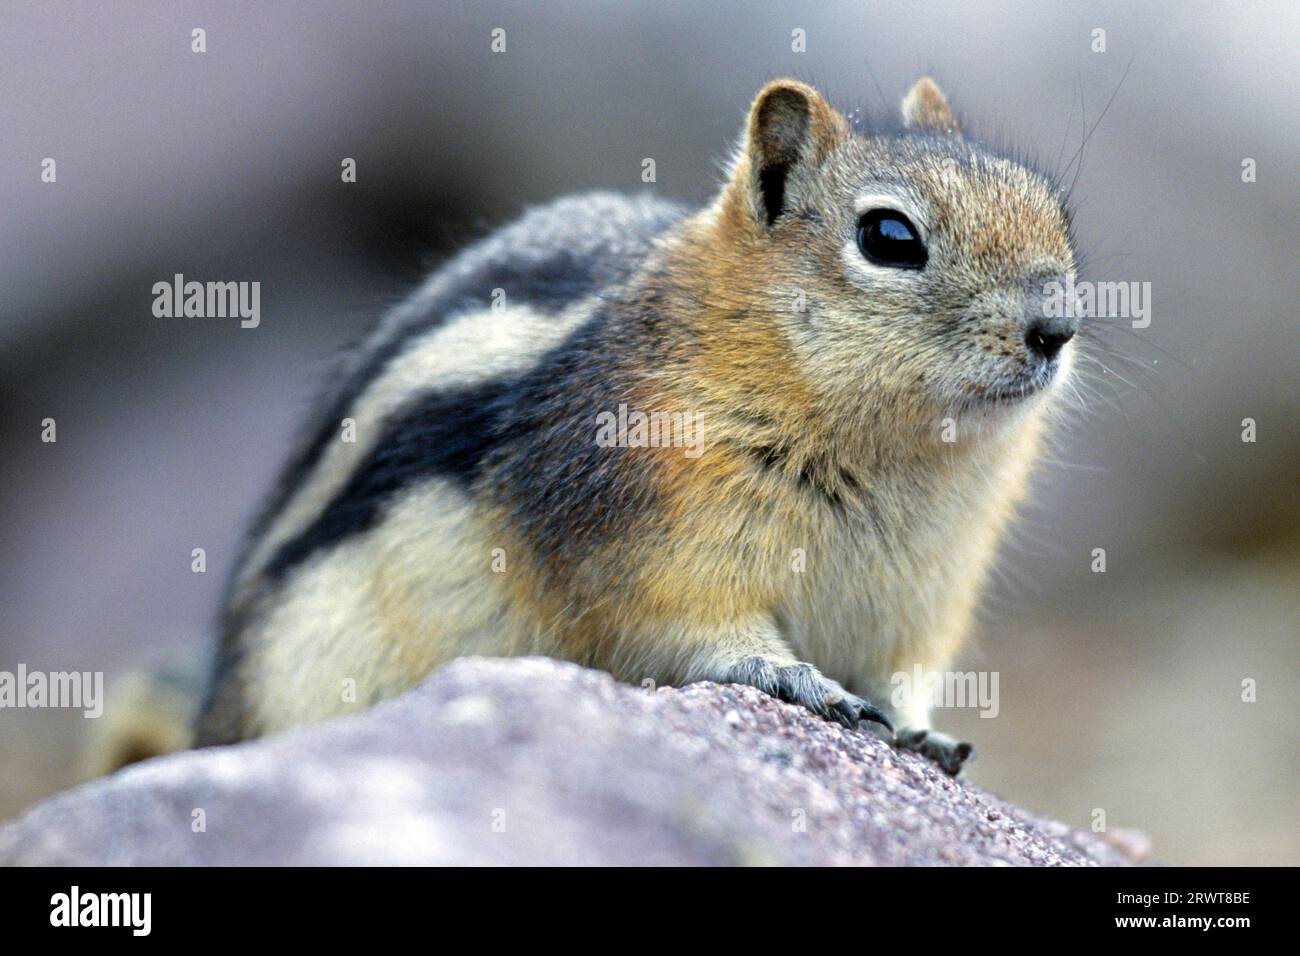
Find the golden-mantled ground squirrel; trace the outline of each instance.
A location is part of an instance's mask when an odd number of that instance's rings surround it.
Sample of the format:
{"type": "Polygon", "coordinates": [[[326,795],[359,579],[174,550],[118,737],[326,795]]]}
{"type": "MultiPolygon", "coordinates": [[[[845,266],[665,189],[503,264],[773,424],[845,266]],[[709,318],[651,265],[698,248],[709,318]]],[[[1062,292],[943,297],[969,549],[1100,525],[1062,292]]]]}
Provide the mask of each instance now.
{"type": "Polygon", "coordinates": [[[922,78],[905,98],[898,128],[857,129],[806,84],[777,80],[758,92],[727,182],[709,206],[694,213],[655,199],[592,194],[539,208],[448,262],[356,351],[320,407],[319,422],[259,519],[230,588],[218,664],[198,729],[199,744],[235,741],[336,715],[402,692],[441,664],[461,655],[547,655],[601,668],[631,683],[743,682],[852,727],[867,719],[896,729],[895,741],[957,772],[971,748],[929,729],[928,693],[889,702],[891,674],[944,668],[965,634],[997,542],[1022,493],[1048,407],[1070,367],[1074,319],[1044,319],[1044,284],[1074,275],[1075,261],[1063,199],[1048,179],[963,137],[938,86],[922,78]]]}

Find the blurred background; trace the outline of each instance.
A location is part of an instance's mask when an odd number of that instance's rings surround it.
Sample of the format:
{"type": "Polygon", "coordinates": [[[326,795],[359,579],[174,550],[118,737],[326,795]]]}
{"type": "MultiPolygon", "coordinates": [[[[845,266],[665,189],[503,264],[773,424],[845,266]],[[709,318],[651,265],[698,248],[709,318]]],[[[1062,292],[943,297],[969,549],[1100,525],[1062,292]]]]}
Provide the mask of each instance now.
{"type": "MultiPolygon", "coordinates": [[[[366,329],[443,256],[533,203],[597,187],[703,202],[711,193],[751,96],[765,80],[788,74],[816,83],[841,108],[893,109],[914,78],[932,72],[976,130],[1063,169],[1110,100],[1077,172],[1077,230],[1091,280],[1151,282],[1151,327],[1114,322],[1088,332],[1085,400],[1058,435],[1022,524],[1005,551],[976,640],[960,666],[1000,673],[1000,716],[940,712],[937,722],[978,744],[972,780],[1027,807],[1085,827],[1102,808],[1108,825],[1149,833],[1157,857],[1171,863],[1297,863],[1300,564],[1297,219],[1297,6],[1293,3],[757,3],[619,2],[9,3],[0,8],[0,518],[0,669],[125,671],[202,658],[211,646],[218,596],[243,527],[278,466],[331,354],[366,329]],[[235,319],[155,319],[151,285],[180,271],[188,278],[261,282],[261,327],[245,331],[235,319]],[[656,159],[657,184],[640,182],[642,158],[656,159]],[[57,420],[58,443],[40,442],[45,417],[57,420]],[[194,547],[207,549],[207,573],[190,571],[194,547]],[[341,183],[343,158],[356,158],[357,182],[341,183]],[[193,28],[206,30],[207,53],[190,52],[193,28]],[[57,183],[41,182],[43,158],[57,160],[57,183]],[[490,52],[490,32],[506,30],[506,53],[490,52]],[[1091,571],[1093,548],[1106,549],[1107,572],[1091,571]],[[1257,442],[1241,441],[1243,418],[1256,420],[1257,442]],[[792,53],[792,30],[806,31],[806,53],[792,53]],[[1255,160],[1257,182],[1242,182],[1242,159],[1255,160]],[[1242,702],[1244,679],[1256,681],[1257,701],[1242,702]],[[1094,29],[1105,29],[1106,52],[1093,52],[1094,29]]],[[[0,820],[74,781],[80,712],[0,710],[0,820]]]]}

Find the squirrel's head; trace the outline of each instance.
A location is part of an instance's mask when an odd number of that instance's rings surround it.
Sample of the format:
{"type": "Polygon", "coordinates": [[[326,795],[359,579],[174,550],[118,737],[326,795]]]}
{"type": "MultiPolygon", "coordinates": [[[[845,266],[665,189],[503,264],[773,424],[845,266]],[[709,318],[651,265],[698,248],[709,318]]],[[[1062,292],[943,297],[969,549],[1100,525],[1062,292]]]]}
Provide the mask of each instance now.
{"type": "Polygon", "coordinates": [[[725,294],[732,303],[751,301],[759,312],[774,316],[809,387],[831,402],[898,416],[916,424],[932,424],[948,415],[976,413],[984,421],[1006,421],[1005,409],[1036,406],[1069,369],[1076,319],[1050,316],[1054,284],[1073,280],[1075,260],[1061,198],[1045,178],[1019,163],[994,155],[964,138],[945,97],[929,78],[918,81],[902,103],[902,124],[892,131],[857,131],[810,86],[785,79],[762,88],[749,113],[744,143],[714,212],[712,239],[734,287],[725,294]]]}

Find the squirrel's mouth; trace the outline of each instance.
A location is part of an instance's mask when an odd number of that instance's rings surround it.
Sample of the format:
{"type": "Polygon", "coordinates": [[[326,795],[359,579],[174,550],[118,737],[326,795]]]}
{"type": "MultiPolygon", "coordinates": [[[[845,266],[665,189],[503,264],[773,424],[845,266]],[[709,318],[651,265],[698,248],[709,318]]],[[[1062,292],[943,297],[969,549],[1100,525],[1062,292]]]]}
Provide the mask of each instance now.
{"type": "Polygon", "coordinates": [[[1009,382],[1000,382],[996,384],[968,383],[966,390],[968,397],[968,407],[1007,405],[1017,405],[1042,392],[1052,384],[1057,375],[1058,363],[1052,362],[1038,368],[1031,373],[1009,382]]]}
{"type": "Polygon", "coordinates": [[[1046,383],[1041,383],[1030,380],[1022,384],[1014,386],[1004,386],[993,388],[983,388],[978,390],[977,396],[987,402],[998,403],[1016,403],[1022,401],[1039,392],[1045,387],[1046,383]]]}

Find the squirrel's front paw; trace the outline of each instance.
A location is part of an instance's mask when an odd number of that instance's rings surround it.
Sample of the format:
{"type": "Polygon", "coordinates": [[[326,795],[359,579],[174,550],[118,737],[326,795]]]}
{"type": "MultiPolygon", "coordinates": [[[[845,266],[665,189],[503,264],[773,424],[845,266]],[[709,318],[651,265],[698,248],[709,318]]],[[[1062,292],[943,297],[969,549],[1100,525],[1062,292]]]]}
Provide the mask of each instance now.
{"type": "Polygon", "coordinates": [[[892,731],[893,727],[884,712],[869,701],[851,694],[835,681],[826,677],[810,664],[802,663],[780,665],[762,657],[750,657],[737,662],[725,678],[726,682],[737,683],[753,686],[783,701],[798,704],[825,718],[837,721],[849,728],[855,728],[862,721],[867,720],[881,723],[892,731]]]}
{"type": "Polygon", "coordinates": [[[923,729],[915,730],[906,729],[896,732],[894,746],[921,754],[937,764],[949,775],[957,776],[965,762],[974,757],[974,750],[971,744],[957,740],[936,731],[923,729]]]}

